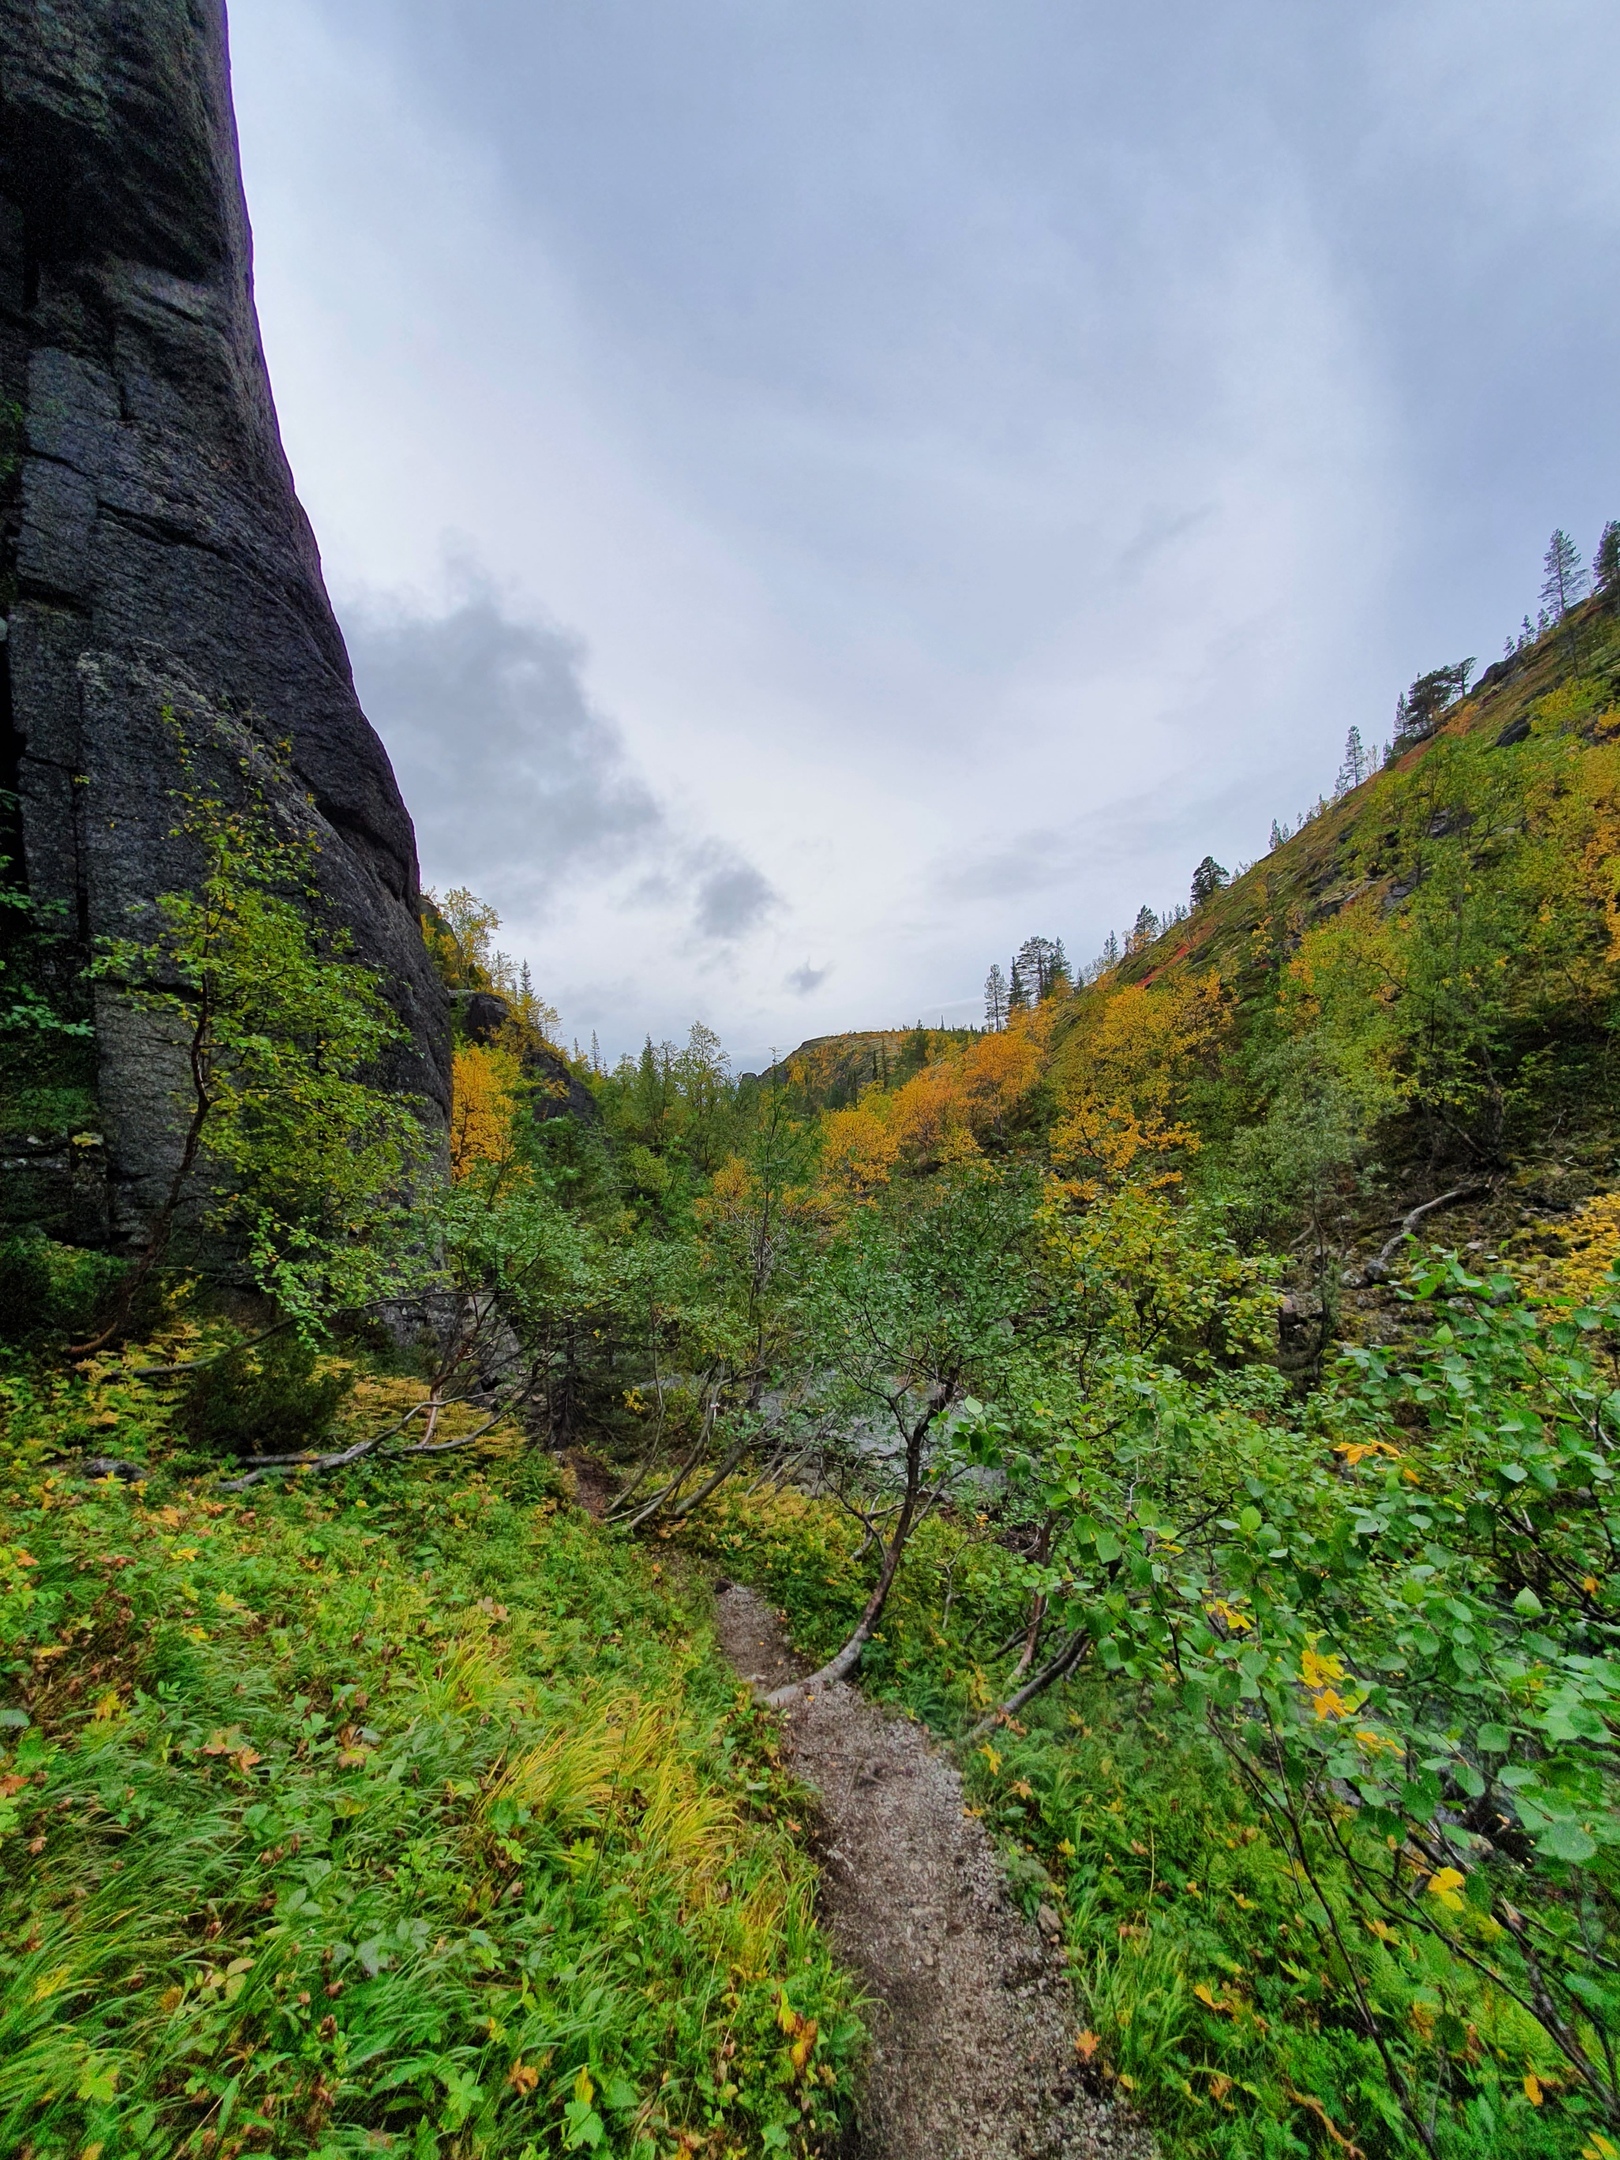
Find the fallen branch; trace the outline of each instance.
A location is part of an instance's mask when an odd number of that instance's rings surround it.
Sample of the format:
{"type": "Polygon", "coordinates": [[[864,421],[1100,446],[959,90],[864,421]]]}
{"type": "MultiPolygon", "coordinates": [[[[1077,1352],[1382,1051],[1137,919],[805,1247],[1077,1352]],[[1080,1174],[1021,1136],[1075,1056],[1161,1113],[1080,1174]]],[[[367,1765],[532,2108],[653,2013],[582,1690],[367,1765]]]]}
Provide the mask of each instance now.
{"type": "Polygon", "coordinates": [[[1359,1274],[1345,1278],[1348,1288],[1369,1287],[1387,1278],[1391,1261],[1401,1245],[1415,1234],[1417,1224],[1431,1212],[1490,1189],[1489,1181],[1476,1181],[1437,1196],[1416,1206],[1405,1215],[1397,1232],[1359,1274]]]}

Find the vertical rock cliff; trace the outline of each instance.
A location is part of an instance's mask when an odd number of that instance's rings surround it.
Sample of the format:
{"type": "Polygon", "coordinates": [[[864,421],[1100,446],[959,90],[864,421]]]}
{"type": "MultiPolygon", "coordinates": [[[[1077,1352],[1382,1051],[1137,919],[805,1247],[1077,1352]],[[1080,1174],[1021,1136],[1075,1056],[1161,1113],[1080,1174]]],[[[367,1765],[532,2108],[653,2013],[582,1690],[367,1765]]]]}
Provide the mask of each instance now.
{"type": "MultiPolygon", "coordinates": [[[[266,744],[289,744],[292,783],[314,803],[325,897],[362,958],[380,972],[411,1039],[385,1078],[444,1114],[449,1100],[446,1005],[418,935],[415,837],[383,747],[361,711],[311,535],[281,445],[252,301],[251,248],[231,105],[224,0],[0,0],[0,610],[5,616],[0,704],[0,786],[16,797],[11,843],[34,899],[54,904],[81,956],[102,936],[128,933],[154,894],[188,884],[196,870],[173,831],[176,750],[165,709],[181,722],[208,783],[231,793],[244,729],[266,744]]],[[[95,993],[96,1088],[105,1168],[87,1199],[85,1159],[98,1143],[36,1133],[10,1150],[11,1210],[76,1233],[137,1242],[174,1161],[172,1077],[161,1045],[104,991],[95,993]]]]}

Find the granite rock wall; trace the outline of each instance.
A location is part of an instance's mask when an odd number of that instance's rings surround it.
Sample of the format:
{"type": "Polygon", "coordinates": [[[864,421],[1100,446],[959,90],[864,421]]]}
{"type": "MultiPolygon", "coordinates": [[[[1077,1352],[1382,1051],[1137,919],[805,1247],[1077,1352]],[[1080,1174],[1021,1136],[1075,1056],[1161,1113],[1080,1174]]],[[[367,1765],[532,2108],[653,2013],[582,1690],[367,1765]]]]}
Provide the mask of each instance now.
{"type": "MultiPolygon", "coordinates": [[[[222,0],[0,0],[0,715],[0,786],[18,798],[11,843],[34,899],[55,904],[77,955],[151,917],[150,897],[195,878],[189,843],[174,834],[178,762],[171,713],[184,729],[200,782],[229,794],[240,785],[242,733],[289,750],[286,815],[316,828],[325,898],[362,958],[380,972],[410,1037],[381,1078],[447,1115],[450,1053],[446,1003],[418,934],[415,836],[384,750],[360,708],[314,544],[281,445],[253,304],[250,237],[239,172],[222,0]]],[[[172,1171],[176,1129],[171,1048],[97,990],[95,1041],[105,1205],[86,1203],[84,1157],[33,1134],[38,1167],[59,1156],[72,1170],[55,1213],[48,1193],[27,1211],[80,1237],[98,1219],[115,1244],[137,1244],[172,1171]]]]}

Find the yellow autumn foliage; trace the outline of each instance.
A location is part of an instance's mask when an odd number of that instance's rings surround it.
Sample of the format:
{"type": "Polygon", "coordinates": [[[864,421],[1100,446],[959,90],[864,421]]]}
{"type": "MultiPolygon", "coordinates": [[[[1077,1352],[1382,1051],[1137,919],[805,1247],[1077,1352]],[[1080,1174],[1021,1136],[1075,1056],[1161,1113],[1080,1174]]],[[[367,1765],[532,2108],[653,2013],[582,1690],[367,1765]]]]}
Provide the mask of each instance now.
{"type": "Polygon", "coordinates": [[[462,1181],[481,1165],[510,1170],[515,1160],[515,1123],[520,1100],[521,1067],[515,1053],[495,1044],[466,1044],[454,1050],[452,1065],[452,1111],[449,1140],[452,1178],[462,1181]]]}
{"type": "MultiPolygon", "coordinates": [[[[1174,976],[1157,983],[1125,985],[1099,1001],[1087,1024],[1070,1034],[1056,1059],[1055,1081],[1059,1112],[1050,1143],[1053,1163],[1069,1175],[1072,1194],[1088,1199],[1148,1173],[1152,1163],[1197,1150],[1199,1136],[1181,1115],[1190,1086],[1219,1043],[1231,1000],[1216,970],[1199,975],[1174,976]]],[[[1150,1176],[1153,1183],[1177,1182],[1180,1171],[1166,1166],[1150,1176]]]]}

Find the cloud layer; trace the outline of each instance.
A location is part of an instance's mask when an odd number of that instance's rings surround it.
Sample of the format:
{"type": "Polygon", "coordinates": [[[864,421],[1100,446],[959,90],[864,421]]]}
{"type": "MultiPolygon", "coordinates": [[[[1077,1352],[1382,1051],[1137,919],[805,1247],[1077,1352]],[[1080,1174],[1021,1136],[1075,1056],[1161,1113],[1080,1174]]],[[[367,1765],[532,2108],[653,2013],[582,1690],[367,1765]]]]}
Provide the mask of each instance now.
{"type": "Polygon", "coordinates": [[[455,597],[444,613],[414,612],[402,604],[350,603],[342,614],[359,695],[386,742],[415,819],[423,864],[460,866],[455,875],[491,886],[538,914],[569,877],[612,869],[664,842],[667,828],[665,809],[628,760],[620,730],[592,705],[583,680],[583,642],[553,625],[506,614],[489,580],[461,568],[454,577],[455,597]]]}
{"type": "Polygon", "coordinates": [[[730,0],[537,8],[512,0],[232,0],[233,45],[261,312],[288,450],[339,591],[441,593],[443,535],[465,533],[495,582],[411,610],[347,609],[363,686],[396,753],[430,866],[491,889],[570,1024],[621,1043],[710,1019],[748,1064],[773,1040],[969,1005],[990,961],[1037,929],[1090,953],[1145,900],[1162,909],[1206,850],[1232,865],[1331,782],[1348,726],[1381,740],[1402,683],[1458,652],[1490,656],[1535,597],[1539,554],[1555,522],[1590,544],[1620,503],[1620,301],[1601,275],[1620,226],[1620,14],[1602,0],[1545,0],[1534,39],[1509,0],[1372,0],[1353,10],[1179,0],[1135,11],[1088,0],[831,0],[795,11],[730,0]]]}
{"type": "Polygon", "coordinates": [[[585,683],[586,648],[580,637],[510,608],[487,575],[462,556],[448,561],[446,603],[437,611],[409,598],[354,597],[341,610],[358,692],[389,753],[415,820],[425,883],[468,886],[495,900],[505,919],[531,935],[584,906],[645,910],[685,925],[695,946],[729,946],[759,928],[779,902],[765,875],[729,842],[685,833],[634,763],[618,725],[595,706],[585,683]]]}

